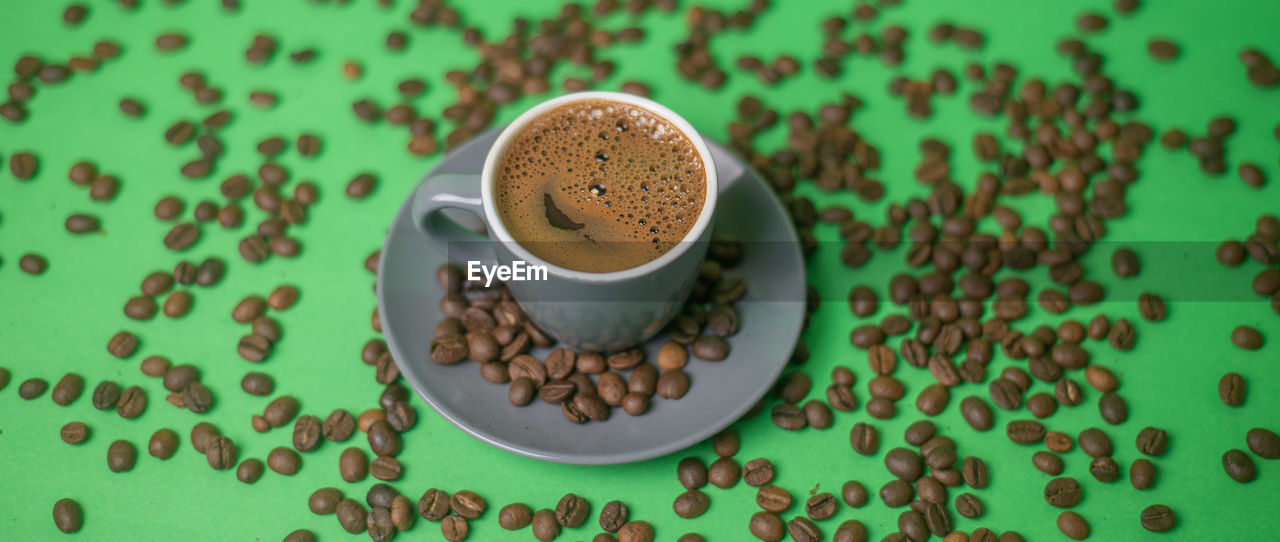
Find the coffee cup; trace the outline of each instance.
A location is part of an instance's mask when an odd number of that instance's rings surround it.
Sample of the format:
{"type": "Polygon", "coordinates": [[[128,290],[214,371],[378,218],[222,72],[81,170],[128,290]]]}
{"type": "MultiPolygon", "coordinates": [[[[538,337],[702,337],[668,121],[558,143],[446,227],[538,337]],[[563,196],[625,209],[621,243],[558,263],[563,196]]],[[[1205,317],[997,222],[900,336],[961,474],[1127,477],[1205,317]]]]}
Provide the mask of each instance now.
{"type": "MultiPolygon", "coordinates": [[[[553,98],[528,110],[504,128],[488,154],[480,174],[437,173],[424,181],[413,198],[412,215],[415,223],[435,247],[463,269],[464,277],[484,285],[500,280],[534,324],[563,343],[583,350],[615,351],[634,346],[660,331],[681,309],[695,283],[710,240],[712,218],[716,208],[718,183],[715,163],[704,140],[689,123],[668,108],[645,98],[614,92],[581,92],[553,98]],[[660,230],[654,217],[652,245],[640,248],[651,240],[618,241],[548,244],[540,239],[517,239],[506,221],[520,220],[507,209],[515,206],[501,201],[510,191],[510,165],[503,162],[514,143],[528,148],[530,134],[548,114],[584,106],[600,107],[601,114],[631,114],[645,125],[627,126],[652,139],[677,138],[690,149],[680,170],[699,172],[684,188],[683,212],[678,214],[667,207],[657,211],[664,229],[660,230]],[[616,252],[619,263],[640,250],[652,250],[625,268],[596,271],[584,270],[573,258],[584,259],[594,251],[610,260],[616,252]],[[455,209],[478,216],[484,227],[483,234],[458,225],[455,209]],[[702,185],[701,194],[687,188],[702,185]]],[[[554,197],[587,198],[608,188],[594,185],[584,167],[574,172],[584,178],[564,180],[564,185],[576,188],[544,195],[548,220],[554,220],[564,206],[569,212],[559,229],[568,230],[589,220],[568,215],[577,210],[572,204],[555,205],[554,197]]],[[[646,222],[626,215],[625,209],[647,200],[617,199],[610,205],[586,207],[600,224],[606,208],[621,213],[613,220],[645,226],[646,222]]],[[[568,159],[570,153],[549,145],[535,153],[549,160],[568,159]]],[[[623,148],[600,158],[624,165],[630,158],[623,148]]],[[[430,280],[432,270],[422,270],[424,280],[430,280]]]]}

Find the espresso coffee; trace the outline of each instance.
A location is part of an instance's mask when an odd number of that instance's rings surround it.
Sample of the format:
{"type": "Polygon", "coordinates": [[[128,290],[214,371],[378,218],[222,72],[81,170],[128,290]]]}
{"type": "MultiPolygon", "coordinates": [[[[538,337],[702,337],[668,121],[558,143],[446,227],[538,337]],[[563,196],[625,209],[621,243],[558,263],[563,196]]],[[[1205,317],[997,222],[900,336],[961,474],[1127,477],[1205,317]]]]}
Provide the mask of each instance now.
{"type": "Polygon", "coordinates": [[[516,134],[498,164],[495,182],[495,207],[514,240],[537,256],[560,267],[589,272],[612,272],[639,266],[669,251],[685,238],[701,213],[706,193],[706,168],[692,139],[668,120],[642,107],[608,100],[585,100],[560,106],[539,116],[516,134]]]}

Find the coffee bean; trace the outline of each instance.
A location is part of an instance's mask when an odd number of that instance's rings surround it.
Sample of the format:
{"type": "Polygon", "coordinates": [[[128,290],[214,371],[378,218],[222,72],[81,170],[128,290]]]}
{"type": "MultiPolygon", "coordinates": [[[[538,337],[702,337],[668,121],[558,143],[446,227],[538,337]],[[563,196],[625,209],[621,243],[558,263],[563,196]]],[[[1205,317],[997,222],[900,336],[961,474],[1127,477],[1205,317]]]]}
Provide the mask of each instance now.
{"type": "Polygon", "coordinates": [[[868,539],[868,530],[860,521],[856,520],[847,520],[840,525],[835,532],[832,539],[833,542],[866,542],[868,539]]]}
{"type": "Polygon", "coordinates": [[[1052,476],[1060,475],[1064,469],[1064,465],[1060,456],[1049,452],[1039,451],[1032,455],[1032,464],[1040,471],[1052,476]]]}
{"type": "Polygon", "coordinates": [[[407,531],[412,528],[415,521],[414,505],[408,497],[401,495],[396,495],[392,500],[390,508],[390,518],[393,526],[400,531],[407,531]]]}
{"type": "Polygon", "coordinates": [[[774,473],[774,469],[772,464],[769,460],[762,458],[757,458],[746,463],[742,469],[742,476],[744,481],[749,485],[755,487],[759,487],[768,483],[773,479],[774,473]]]}
{"type": "Polygon", "coordinates": [[[291,449],[284,447],[276,447],[268,454],[266,465],[273,471],[281,475],[291,476],[297,473],[301,466],[301,459],[297,452],[291,449]]]}
{"type": "Polygon", "coordinates": [[[1078,482],[1071,478],[1056,478],[1049,481],[1046,485],[1044,491],[1044,498],[1051,505],[1060,508],[1069,508],[1078,504],[1082,496],[1082,492],[1078,482]]]}
{"type": "Polygon", "coordinates": [[[722,338],[715,335],[700,335],[694,341],[692,345],[692,354],[699,359],[706,361],[723,361],[728,355],[730,351],[730,345],[722,338]]]}
{"type": "Polygon", "coordinates": [[[274,310],[280,311],[285,310],[292,306],[297,300],[299,295],[296,287],[289,285],[282,285],[271,292],[267,299],[267,305],[274,310]]]}
{"type": "Polygon", "coordinates": [[[89,432],[88,427],[82,422],[74,421],[63,426],[60,432],[61,439],[68,444],[76,445],[81,443],[88,438],[89,432]]]}
{"type": "Polygon", "coordinates": [[[972,488],[976,489],[980,489],[986,486],[988,482],[988,470],[984,461],[976,457],[968,457],[962,463],[961,472],[964,482],[972,488]]]}
{"type": "Polygon", "coordinates": [[[802,410],[794,405],[782,403],[774,406],[771,410],[770,416],[774,425],[785,430],[799,430],[804,428],[807,424],[807,420],[802,410]]]}
{"type": "Polygon", "coordinates": [[[1109,483],[1116,481],[1119,477],[1119,465],[1112,457],[1099,457],[1090,462],[1089,472],[1100,482],[1109,483]]]}
{"type": "Polygon", "coordinates": [[[1237,449],[1232,449],[1223,454],[1222,459],[1222,465],[1228,476],[1237,482],[1242,483],[1247,483],[1252,481],[1257,477],[1256,468],[1252,459],[1243,452],[1237,449]]]}
{"type": "Polygon", "coordinates": [[[297,400],[291,396],[285,395],[272,400],[265,408],[263,414],[272,427],[281,427],[293,420],[297,414],[300,407],[297,400]]]}
{"type": "Polygon", "coordinates": [[[653,542],[654,538],[654,531],[652,526],[643,521],[630,521],[622,526],[617,533],[618,542],[653,542]]]}
{"type": "Polygon", "coordinates": [[[553,511],[546,509],[541,509],[534,513],[531,520],[532,530],[534,537],[541,542],[549,542],[559,536],[561,529],[553,511]]]}
{"type": "Polygon", "coordinates": [[[741,478],[741,468],[739,464],[730,457],[721,457],[712,463],[708,469],[708,481],[713,485],[722,489],[726,489],[735,485],[741,478]]]}
{"type": "Polygon", "coordinates": [[[784,525],[781,519],[775,514],[767,512],[757,512],[751,516],[749,523],[749,530],[753,536],[762,541],[767,542],[776,542],[781,541],[785,534],[784,525]]]}
{"type": "Polygon", "coordinates": [[[849,506],[853,508],[860,508],[866,505],[869,499],[868,492],[863,484],[855,480],[851,480],[844,483],[841,488],[842,500],[849,506]]]}
{"type": "Polygon", "coordinates": [[[878,430],[873,426],[858,421],[852,428],[850,435],[851,446],[855,452],[865,456],[875,454],[878,448],[879,440],[878,430]]]}
{"type": "Polygon", "coordinates": [[[1256,427],[1249,430],[1246,435],[1246,442],[1250,450],[1260,457],[1266,459],[1276,459],[1280,458],[1280,436],[1266,428],[1256,427]]]}
{"type": "Polygon", "coordinates": [[[349,498],[345,498],[340,501],[335,509],[335,513],[338,520],[343,529],[352,534],[358,534],[364,532],[367,528],[367,513],[363,506],[356,500],[349,498]]]}
{"type": "Polygon", "coordinates": [[[131,386],[123,390],[116,405],[117,414],[126,419],[132,419],[138,417],[145,410],[147,402],[145,392],[138,386],[131,386]]]}
{"type": "Polygon", "coordinates": [[[1238,326],[1233,331],[1231,335],[1231,340],[1233,344],[1239,348],[1247,350],[1258,350],[1263,346],[1264,340],[1261,334],[1257,329],[1247,326],[1238,326]]]}
{"type": "Polygon", "coordinates": [[[1099,410],[1102,418],[1108,423],[1113,425],[1117,425],[1127,420],[1128,414],[1128,409],[1127,404],[1122,397],[1113,392],[1103,394],[1099,400],[1099,410]]]}
{"type": "Polygon", "coordinates": [[[559,502],[555,510],[555,516],[556,520],[561,526],[569,528],[575,528],[584,524],[589,513],[590,503],[585,499],[571,493],[565,495],[559,502]]]}
{"type": "Polygon", "coordinates": [[[1218,393],[1223,403],[1231,407],[1240,406],[1244,401],[1247,387],[1244,378],[1238,373],[1231,372],[1224,375],[1220,380],[1218,386],[1218,393]]]}
{"type": "Polygon", "coordinates": [[[184,406],[193,413],[200,414],[207,412],[212,407],[213,401],[213,396],[209,389],[199,382],[193,382],[181,391],[181,395],[184,406]]]}
{"type": "Polygon", "coordinates": [[[1090,526],[1084,518],[1075,512],[1067,511],[1059,515],[1057,521],[1057,525],[1060,531],[1066,536],[1074,540],[1082,540],[1088,537],[1090,533],[1090,526]]]}
{"type": "Polygon", "coordinates": [[[367,476],[369,462],[367,457],[363,451],[358,448],[350,447],[344,450],[340,455],[339,462],[339,472],[342,479],[347,482],[352,483],[358,482],[362,480],[367,476]]]}
{"type": "Polygon", "coordinates": [[[335,409],[326,419],[322,425],[322,433],[325,439],[334,442],[342,442],[347,440],[355,430],[355,421],[350,412],[344,409],[335,409]]]}
{"type": "Polygon", "coordinates": [[[133,444],[125,440],[116,440],[108,447],[107,464],[110,470],[116,473],[125,472],[131,470],[135,464],[137,452],[133,444]]]}
{"type": "Polygon", "coordinates": [[[237,351],[240,356],[247,361],[256,363],[262,361],[270,355],[272,349],[270,341],[261,335],[255,333],[242,336],[237,346],[237,351]]]}
{"type": "Polygon", "coordinates": [[[252,484],[259,480],[264,473],[265,469],[263,462],[254,458],[242,460],[236,470],[236,478],[243,483],[252,484]]]}
{"type": "Polygon", "coordinates": [[[673,509],[676,515],[685,519],[691,519],[700,516],[705,513],[709,506],[709,500],[706,494],[698,490],[689,490],[677,496],[673,503],[673,509]]]}
{"type": "Polygon", "coordinates": [[[1129,472],[1131,485],[1136,489],[1143,490],[1151,488],[1155,484],[1156,470],[1154,464],[1150,461],[1144,458],[1140,458],[1133,461],[1129,472]]]}
{"type": "Polygon", "coordinates": [[[402,441],[398,433],[384,420],[380,420],[375,422],[369,427],[368,434],[368,440],[370,448],[376,455],[397,456],[403,448],[402,441]]]}
{"type": "Polygon", "coordinates": [[[1174,513],[1168,506],[1162,505],[1151,505],[1144,509],[1140,515],[1140,521],[1142,525],[1146,530],[1154,532],[1162,532],[1170,529],[1176,524],[1176,517],[1174,513]]]}
{"type": "Polygon", "coordinates": [[[885,505],[891,508],[899,508],[908,505],[914,494],[912,487],[908,482],[901,480],[893,480],[883,485],[880,490],[879,494],[885,505]]]}
{"type": "Polygon", "coordinates": [[[77,400],[83,391],[84,385],[83,377],[74,373],[67,373],[58,382],[54,387],[51,394],[53,402],[61,406],[66,406],[77,400]]]}
{"type": "Polygon", "coordinates": [[[834,516],[837,508],[837,499],[830,493],[824,492],[813,496],[808,499],[805,504],[805,511],[807,516],[811,519],[817,521],[822,521],[834,516]]]}
{"type": "Polygon", "coordinates": [[[1141,430],[1136,439],[1136,445],[1138,450],[1142,453],[1149,456],[1160,456],[1164,454],[1168,445],[1168,438],[1165,430],[1148,426],[1141,430]]]}
{"type": "Polygon", "coordinates": [[[53,518],[55,525],[59,531],[69,534],[77,532],[83,527],[83,513],[81,508],[77,501],[69,498],[62,498],[56,502],[53,508],[53,518]]]}
{"type": "Polygon", "coordinates": [[[694,457],[686,457],[679,462],[677,466],[677,477],[683,487],[690,490],[704,487],[708,480],[708,473],[707,468],[701,459],[694,457]]]}
{"type": "Polygon", "coordinates": [[[1043,425],[1039,422],[1032,420],[1015,420],[1008,423],[1006,427],[1006,431],[1010,440],[1017,444],[1032,444],[1042,442],[1046,431],[1043,425]]]}
{"type": "Polygon", "coordinates": [[[34,154],[27,151],[24,151],[13,154],[10,158],[9,163],[11,172],[15,178],[22,180],[28,180],[34,176],[38,168],[38,161],[34,154]]]}
{"type": "Polygon", "coordinates": [[[1113,449],[1112,443],[1109,437],[1099,429],[1095,428],[1090,428],[1082,431],[1079,435],[1077,439],[1079,443],[1081,450],[1091,457],[1095,458],[1112,455],[1113,449]]]}
{"type": "Polygon", "coordinates": [[[164,239],[164,244],[169,250],[176,251],[181,251],[185,250],[194,244],[200,238],[200,230],[194,223],[184,222],[176,225],[167,233],[164,239]]]}
{"type": "Polygon", "coordinates": [[[86,214],[72,214],[65,220],[65,227],[68,232],[75,234],[82,234],[100,231],[100,222],[96,217],[86,214]]]}
{"type": "Polygon", "coordinates": [[[1151,321],[1163,321],[1167,314],[1167,310],[1165,302],[1160,296],[1147,292],[1143,292],[1139,297],[1138,301],[1139,313],[1145,319],[1151,321]]]}
{"type": "Polygon", "coordinates": [[[352,179],[348,184],[346,188],[347,196],[353,199],[363,199],[373,191],[377,184],[377,179],[371,173],[361,173],[352,179]]]}
{"type": "Polygon", "coordinates": [[[314,450],[318,445],[321,440],[321,428],[322,422],[318,417],[310,415],[297,416],[294,428],[292,442],[295,449],[301,452],[308,452],[314,450]]]}
{"type": "Polygon", "coordinates": [[[211,468],[218,470],[223,470],[228,469],[236,464],[237,452],[237,447],[231,439],[225,436],[218,435],[208,439],[204,446],[204,452],[211,468]]]}
{"type": "Polygon", "coordinates": [[[716,455],[720,457],[726,457],[735,455],[740,450],[740,442],[738,434],[731,428],[726,428],[712,437],[712,448],[716,455]]]}

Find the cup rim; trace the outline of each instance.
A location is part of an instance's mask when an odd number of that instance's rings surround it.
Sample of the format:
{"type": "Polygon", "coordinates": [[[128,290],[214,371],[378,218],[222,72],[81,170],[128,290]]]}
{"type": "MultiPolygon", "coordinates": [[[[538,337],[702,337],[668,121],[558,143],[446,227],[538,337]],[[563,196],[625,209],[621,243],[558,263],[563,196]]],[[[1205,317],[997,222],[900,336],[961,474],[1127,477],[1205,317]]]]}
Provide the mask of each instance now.
{"type": "Polygon", "coordinates": [[[498,241],[506,245],[519,258],[530,264],[545,266],[550,274],[581,282],[613,282],[648,275],[665,267],[682,256],[710,225],[718,194],[718,179],[714,161],[704,139],[684,118],[667,107],[646,98],[624,93],[608,91],[586,91],[567,94],[542,102],[524,112],[503,129],[486,157],[481,176],[481,200],[490,234],[498,241]],[[533,254],[512,237],[496,210],[493,190],[497,165],[517,133],[534,119],[555,108],[566,104],[589,100],[600,100],[620,102],[648,110],[674,125],[691,141],[704,164],[705,180],[704,200],[700,213],[688,233],[669,250],[658,257],[638,266],[611,272],[591,272],[576,270],[557,265],[533,254]]]}

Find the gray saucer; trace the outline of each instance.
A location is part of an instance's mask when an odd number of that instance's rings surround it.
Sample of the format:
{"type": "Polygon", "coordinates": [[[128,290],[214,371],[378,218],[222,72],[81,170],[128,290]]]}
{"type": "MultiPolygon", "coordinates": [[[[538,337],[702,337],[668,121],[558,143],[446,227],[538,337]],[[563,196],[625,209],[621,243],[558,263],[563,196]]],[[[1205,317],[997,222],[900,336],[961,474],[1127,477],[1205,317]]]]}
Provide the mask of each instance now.
{"type": "MultiPolygon", "coordinates": [[[[709,142],[721,183],[714,225],[716,234],[733,236],[747,243],[742,263],[727,274],[743,278],[749,288],[746,297],[735,305],[741,316],[741,331],[729,340],[733,352],[723,362],[706,362],[691,357],[687,369],[693,386],[685,397],[676,401],[654,397],[649,413],[633,418],[617,407],[608,421],[575,425],[564,418],[559,407],[537,400],[525,407],[515,407],[507,401],[507,385],[494,384],[482,379],[475,361],[446,366],[430,361],[427,348],[441,314],[434,270],[446,260],[415,227],[410,217],[411,192],[394,220],[382,251],[378,277],[378,309],[387,344],[405,379],[439,414],[474,437],[497,447],[536,459],[577,464],[614,464],[648,459],[677,451],[710,437],[746,413],[770,388],[788,360],[800,332],[804,311],[804,264],[796,234],[779,200],[755,172],[744,168],[742,161],[716,143],[709,142]]],[[[478,173],[499,131],[483,133],[442,160],[433,172],[478,173]]],[[[643,345],[652,361],[664,339],[661,333],[643,345]]],[[[548,349],[539,349],[532,353],[541,360],[548,349]]],[[[479,221],[461,221],[471,228],[479,221]]]]}

